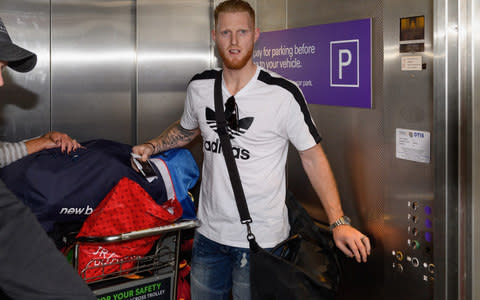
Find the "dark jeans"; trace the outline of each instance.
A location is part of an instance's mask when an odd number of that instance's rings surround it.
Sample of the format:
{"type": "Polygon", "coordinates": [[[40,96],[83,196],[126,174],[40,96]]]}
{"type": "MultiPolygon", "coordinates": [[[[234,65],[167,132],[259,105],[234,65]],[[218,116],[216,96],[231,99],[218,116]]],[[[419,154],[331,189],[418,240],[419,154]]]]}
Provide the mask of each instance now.
{"type": "MultiPolygon", "coordinates": [[[[57,249],[28,207],[5,187],[4,183],[0,180],[0,290],[11,298],[17,300],[43,299],[48,300],[85,300],[96,299],[94,294],[68,263],[66,259],[57,249]]],[[[0,291],[0,297],[4,298],[0,291]]]]}
{"type": "Polygon", "coordinates": [[[235,300],[248,300],[250,297],[249,248],[240,248],[223,245],[215,242],[196,232],[192,253],[191,290],[192,300],[229,300],[230,290],[235,300]]]}

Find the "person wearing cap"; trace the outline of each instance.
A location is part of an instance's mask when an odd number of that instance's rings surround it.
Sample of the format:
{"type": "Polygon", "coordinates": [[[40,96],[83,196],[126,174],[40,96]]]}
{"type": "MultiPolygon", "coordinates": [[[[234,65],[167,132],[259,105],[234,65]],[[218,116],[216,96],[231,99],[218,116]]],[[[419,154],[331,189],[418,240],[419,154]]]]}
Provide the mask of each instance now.
{"type": "MultiPolygon", "coordinates": [[[[97,299],[84,281],[80,278],[64,256],[59,252],[29,208],[11,192],[0,179],[0,299],[8,299],[81,300],[97,299]]],[[[7,66],[19,72],[28,72],[36,65],[36,55],[14,44],[11,40],[3,23],[0,18],[0,67],[2,71],[7,66]]],[[[67,151],[74,150],[80,146],[66,135],[56,132],[51,132],[43,136],[26,142],[21,146],[5,146],[5,143],[0,144],[0,155],[9,155],[13,153],[19,157],[22,152],[18,150],[25,146],[26,152],[31,153],[46,148],[61,147],[67,151]]],[[[0,86],[5,85],[0,71],[0,86]]],[[[8,162],[11,158],[2,160],[8,162]]]]}
{"type": "MultiPolygon", "coordinates": [[[[41,136],[16,143],[0,142],[0,168],[9,164],[30,154],[46,149],[61,147],[61,150],[69,153],[77,149],[82,146],[76,140],[71,138],[67,134],[55,131],[51,131],[41,136]]],[[[1,70],[0,75],[0,87],[4,85],[2,73],[7,66],[12,69],[19,72],[27,72],[31,70],[35,67],[37,60],[37,56],[33,53],[13,43],[3,23],[0,18],[0,66],[1,70]]]]}

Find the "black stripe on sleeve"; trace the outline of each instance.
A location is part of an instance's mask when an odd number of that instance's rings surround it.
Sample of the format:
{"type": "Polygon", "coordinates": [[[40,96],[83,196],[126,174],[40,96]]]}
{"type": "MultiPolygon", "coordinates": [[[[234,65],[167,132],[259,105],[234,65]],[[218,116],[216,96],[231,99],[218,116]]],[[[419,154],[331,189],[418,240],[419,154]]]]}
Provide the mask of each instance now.
{"type": "Polygon", "coordinates": [[[191,82],[197,80],[211,79],[215,79],[215,75],[219,72],[220,72],[220,70],[216,70],[212,69],[213,70],[207,70],[201,73],[194,75],[190,81],[191,82]]]}
{"type": "Polygon", "coordinates": [[[297,86],[291,82],[283,78],[270,76],[270,74],[262,70],[261,69],[258,79],[263,82],[270,85],[276,85],[282,87],[288,91],[292,94],[299,105],[304,116],[304,120],[308,127],[310,132],[314,138],[314,139],[318,144],[322,139],[318,132],[316,127],[313,123],[310,113],[303,95],[297,86]]]}

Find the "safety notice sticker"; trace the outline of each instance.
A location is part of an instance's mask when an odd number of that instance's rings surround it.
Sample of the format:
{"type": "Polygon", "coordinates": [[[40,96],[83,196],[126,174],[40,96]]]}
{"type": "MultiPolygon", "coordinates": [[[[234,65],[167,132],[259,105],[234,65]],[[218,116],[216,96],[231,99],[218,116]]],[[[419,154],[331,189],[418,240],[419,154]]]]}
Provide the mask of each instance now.
{"type": "Polygon", "coordinates": [[[419,162],[424,163],[430,163],[430,132],[404,129],[396,128],[396,158],[419,162]]]}

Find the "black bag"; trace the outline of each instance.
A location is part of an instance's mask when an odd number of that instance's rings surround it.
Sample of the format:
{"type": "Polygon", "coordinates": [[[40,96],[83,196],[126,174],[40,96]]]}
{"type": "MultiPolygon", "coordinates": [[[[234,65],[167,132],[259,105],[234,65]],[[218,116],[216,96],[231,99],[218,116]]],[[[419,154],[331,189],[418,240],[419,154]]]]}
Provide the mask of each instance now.
{"type": "Polygon", "coordinates": [[[258,246],[255,240],[250,240],[250,271],[252,299],[333,299],[337,291],[340,281],[341,269],[332,238],[329,232],[323,230],[315,224],[311,218],[290,192],[287,193],[286,203],[288,208],[291,227],[290,237],[276,246],[271,251],[267,251],[258,246]],[[271,278],[274,273],[274,279],[271,278]]]}
{"type": "Polygon", "coordinates": [[[293,197],[291,193],[287,194],[286,202],[289,213],[289,220],[291,227],[291,233],[289,238],[279,244],[270,251],[266,251],[257,244],[250,228],[251,219],[233,154],[230,138],[227,130],[222,98],[221,83],[222,73],[217,71],[214,90],[216,119],[217,123],[217,131],[219,135],[230,178],[241,220],[247,227],[250,250],[250,279],[252,299],[302,299],[333,299],[339,286],[341,270],[331,234],[321,230],[302,207],[293,197]]]}

